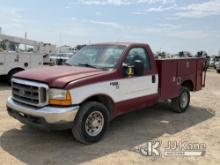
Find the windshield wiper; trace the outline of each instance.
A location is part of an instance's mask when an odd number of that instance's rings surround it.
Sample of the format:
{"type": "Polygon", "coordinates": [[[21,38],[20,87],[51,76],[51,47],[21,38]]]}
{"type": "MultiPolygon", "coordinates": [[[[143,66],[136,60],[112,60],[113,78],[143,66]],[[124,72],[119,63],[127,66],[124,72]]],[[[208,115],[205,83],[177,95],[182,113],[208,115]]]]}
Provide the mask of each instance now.
{"type": "Polygon", "coordinates": [[[69,63],[65,62],[64,65],[71,66],[73,66],[69,63]]]}
{"type": "Polygon", "coordinates": [[[98,68],[98,67],[91,65],[87,63],[83,64],[78,64],[78,66],[81,66],[93,68],[98,68]]]}

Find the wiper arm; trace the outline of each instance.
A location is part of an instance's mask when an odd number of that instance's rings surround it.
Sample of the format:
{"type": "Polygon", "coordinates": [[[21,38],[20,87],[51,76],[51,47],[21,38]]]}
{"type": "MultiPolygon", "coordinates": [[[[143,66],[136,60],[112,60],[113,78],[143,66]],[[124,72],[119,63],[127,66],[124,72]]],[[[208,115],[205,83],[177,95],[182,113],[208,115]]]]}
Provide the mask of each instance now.
{"type": "Polygon", "coordinates": [[[71,66],[73,66],[69,63],[65,62],[64,65],[71,66]]]}
{"type": "Polygon", "coordinates": [[[81,66],[93,68],[98,68],[95,66],[91,65],[87,63],[83,64],[78,64],[78,66],[81,66]]]}

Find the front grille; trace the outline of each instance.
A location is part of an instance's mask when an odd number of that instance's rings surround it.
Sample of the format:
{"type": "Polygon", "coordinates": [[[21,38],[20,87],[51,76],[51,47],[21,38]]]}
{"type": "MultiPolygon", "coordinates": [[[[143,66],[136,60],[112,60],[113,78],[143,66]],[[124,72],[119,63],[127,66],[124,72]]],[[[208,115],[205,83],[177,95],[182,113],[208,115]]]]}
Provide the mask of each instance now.
{"type": "Polygon", "coordinates": [[[39,83],[23,80],[17,79],[13,79],[12,82],[12,93],[13,99],[17,101],[22,103],[31,105],[36,106],[43,106],[47,104],[48,103],[48,99],[47,94],[48,86],[45,84],[39,83]]]}

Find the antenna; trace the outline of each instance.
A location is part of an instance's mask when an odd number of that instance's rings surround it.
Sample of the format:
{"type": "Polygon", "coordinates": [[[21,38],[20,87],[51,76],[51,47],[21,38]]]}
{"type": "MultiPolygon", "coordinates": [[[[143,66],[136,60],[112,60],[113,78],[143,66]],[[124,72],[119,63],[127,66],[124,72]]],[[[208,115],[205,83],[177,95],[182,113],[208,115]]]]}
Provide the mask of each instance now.
{"type": "MultiPolygon", "coordinates": [[[[25,32],[25,40],[27,40],[27,32],[25,32]]],[[[27,51],[27,45],[25,43],[25,51],[27,51]]]]}

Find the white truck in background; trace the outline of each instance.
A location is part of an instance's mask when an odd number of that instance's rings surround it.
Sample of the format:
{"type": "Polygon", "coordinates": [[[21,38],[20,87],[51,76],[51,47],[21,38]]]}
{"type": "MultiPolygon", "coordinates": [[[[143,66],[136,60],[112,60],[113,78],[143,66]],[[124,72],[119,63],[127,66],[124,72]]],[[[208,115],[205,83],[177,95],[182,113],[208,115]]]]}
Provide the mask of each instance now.
{"type": "Polygon", "coordinates": [[[5,76],[7,76],[7,79],[10,84],[10,82],[12,77],[15,73],[28,69],[35,68],[43,66],[43,62],[44,62],[42,54],[38,53],[26,53],[8,52],[1,52],[0,55],[0,75],[5,76]]]}
{"type": "Polygon", "coordinates": [[[214,64],[214,68],[216,69],[217,73],[219,73],[220,75],[220,56],[216,56],[214,60],[215,61],[214,64]]]}
{"type": "Polygon", "coordinates": [[[56,46],[51,44],[36,41],[18,37],[6,35],[4,34],[0,34],[0,41],[4,41],[6,44],[6,50],[0,51],[0,76],[7,76],[7,79],[10,84],[11,80],[11,79],[14,74],[20,71],[33,68],[42,67],[43,65],[47,65],[50,64],[50,59],[49,55],[55,53],[56,51],[56,46]],[[16,50],[12,51],[10,49],[8,44],[12,43],[16,45],[16,50]],[[19,47],[20,44],[23,44],[26,50],[22,51],[19,48],[19,47]],[[27,51],[27,46],[31,46],[31,50],[27,51]]]}

